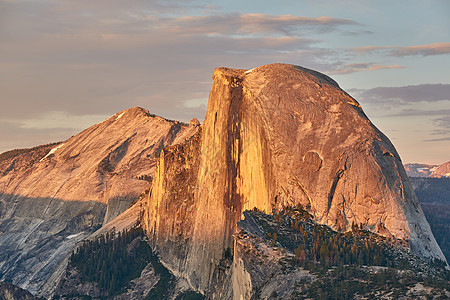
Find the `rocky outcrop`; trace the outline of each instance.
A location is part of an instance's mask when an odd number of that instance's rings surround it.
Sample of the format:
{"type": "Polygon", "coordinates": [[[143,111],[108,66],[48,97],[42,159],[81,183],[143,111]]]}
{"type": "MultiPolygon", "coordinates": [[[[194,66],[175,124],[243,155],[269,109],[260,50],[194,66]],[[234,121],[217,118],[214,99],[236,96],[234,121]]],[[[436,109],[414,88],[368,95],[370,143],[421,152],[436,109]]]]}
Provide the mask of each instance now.
{"type": "MultiPolygon", "coordinates": [[[[233,275],[233,299],[298,299],[295,294],[300,282],[311,282],[315,280],[316,276],[302,268],[289,266],[292,262],[294,255],[274,243],[271,246],[265,238],[266,234],[262,232],[260,227],[247,210],[244,214],[245,220],[238,222],[235,237],[234,253],[232,271],[233,275]]],[[[223,296],[217,299],[225,299],[223,296]]]]}
{"type": "Polygon", "coordinates": [[[169,120],[153,115],[141,108],[133,108],[117,114],[60,143],[2,154],[0,158],[0,250],[0,280],[7,280],[34,293],[40,291],[43,283],[77,242],[84,239],[124,211],[149,187],[156,160],[163,148],[174,143],[182,143],[198,130],[198,124],[194,121],[191,125],[169,120]]]}
{"type": "Polygon", "coordinates": [[[315,223],[306,212],[293,209],[271,215],[253,211],[244,211],[245,219],[239,222],[235,236],[234,261],[231,271],[233,275],[233,296],[225,297],[216,293],[217,289],[211,289],[213,295],[207,294],[207,299],[314,299],[318,298],[331,299],[335,298],[364,299],[372,298],[383,299],[397,299],[406,294],[411,294],[407,299],[416,299],[433,294],[445,298],[449,293],[447,279],[431,288],[423,278],[431,272],[443,279],[446,273],[442,267],[433,270],[433,265],[420,259],[399,243],[359,229],[343,234],[332,230],[328,227],[315,223]],[[333,246],[337,251],[346,256],[359,251],[366,252],[371,248],[389,254],[384,257],[390,262],[376,262],[372,260],[376,255],[368,255],[369,260],[362,264],[352,263],[341,256],[340,264],[336,261],[329,266],[327,260],[331,257],[324,255],[332,243],[350,243],[353,249],[341,250],[333,246]],[[414,284],[427,286],[427,293],[414,291],[414,284]],[[315,247],[322,257],[315,264],[316,258],[309,256],[315,247]],[[393,278],[400,283],[401,288],[398,290],[388,283],[393,278]],[[320,236],[324,229],[327,233],[327,239],[313,237],[320,236]],[[311,240],[317,246],[308,247],[311,240]],[[361,286],[354,286],[355,282],[361,282],[361,286]],[[298,222],[291,223],[294,217],[298,222]],[[367,243],[373,244],[367,248],[367,243]]]}
{"type": "MultiPolygon", "coordinates": [[[[213,282],[217,267],[226,255],[226,250],[234,248],[233,234],[244,210],[256,208],[267,213],[282,209],[287,206],[302,205],[313,215],[316,221],[334,228],[349,229],[352,223],[360,224],[364,228],[382,235],[406,240],[413,252],[425,259],[436,258],[445,259],[434,238],[407,177],[399,156],[392,144],[369,120],[356,100],[340,89],[337,83],[323,74],[296,66],[281,64],[272,64],[249,70],[219,68],[215,70],[206,117],[200,131],[186,143],[164,149],[158,162],[144,218],[149,237],[167,267],[176,275],[185,278],[194,289],[205,293],[213,282]]],[[[239,262],[235,262],[235,269],[239,270],[239,262]]]]}

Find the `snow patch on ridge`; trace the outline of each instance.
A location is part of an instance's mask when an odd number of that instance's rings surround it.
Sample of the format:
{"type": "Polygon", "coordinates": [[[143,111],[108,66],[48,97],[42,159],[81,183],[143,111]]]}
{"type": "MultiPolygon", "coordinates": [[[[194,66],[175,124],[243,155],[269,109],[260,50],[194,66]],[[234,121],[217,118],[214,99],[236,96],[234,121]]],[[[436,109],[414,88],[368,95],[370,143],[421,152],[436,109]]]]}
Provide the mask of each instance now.
{"type": "Polygon", "coordinates": [[[47,154],[47,155],[43,157],[40,161],[41,162],[46,158],[55,153],[58,149],[64,145],[65,144],[62,144],[56,147],[51,149],[47,154]]]}
{"type": "Polygon", "coordinates": [[[78,236],[84,232],[78,232],[80,233],[70,235],[65,238],[67,239],[72,239],[78,236]]]}
{"type": "Polygon", "coordinates": [[[117,116],[115,120],[117,120],[121,118],[125,113],[126,112],[122,112],[121,114],[117,116]]]}

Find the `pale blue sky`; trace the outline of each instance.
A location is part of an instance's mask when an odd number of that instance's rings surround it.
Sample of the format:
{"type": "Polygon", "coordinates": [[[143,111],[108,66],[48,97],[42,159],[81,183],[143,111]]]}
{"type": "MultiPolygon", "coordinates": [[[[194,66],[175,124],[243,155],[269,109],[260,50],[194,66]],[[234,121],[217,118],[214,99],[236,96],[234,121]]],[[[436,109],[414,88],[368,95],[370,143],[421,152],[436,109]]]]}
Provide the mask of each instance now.
{"type": "Polygon", "coordinates": [[[204,118],[213,69],[220,66],[248,68],[275,62],[285,62],[314,69],[333,77],[340,85],[360,102],[368,116],[392,141],[405,162],[442,163],[450,159],[450,0],[397,1],[292,1],[288,0],[260,1],[97,0],[92,1],[46,0],[0,0],[0,152],[19,147],[27,147],[65,139],[121,110],[135,106],[141,106],[163,117],[188,121],[193,117],[204,118]]]}

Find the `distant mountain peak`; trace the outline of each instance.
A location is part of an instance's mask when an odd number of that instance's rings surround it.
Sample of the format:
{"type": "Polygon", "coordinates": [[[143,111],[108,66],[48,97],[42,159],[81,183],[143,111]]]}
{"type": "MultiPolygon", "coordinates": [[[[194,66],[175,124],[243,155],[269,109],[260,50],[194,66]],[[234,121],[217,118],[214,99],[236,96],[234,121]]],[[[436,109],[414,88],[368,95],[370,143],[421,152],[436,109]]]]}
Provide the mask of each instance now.
{"type": "Polygon", "coordinates": [[[429,177],[433,178],[450,177],[450,161],[439,165],[435,165],[416,163],[411,163],[405,164],[405,169],[409,177],[429,177]]]}
{"type": "Polygon", "coordinates": [[[449,177],[450,179],[450,161],[440,165],[434,170],[430,176],[431,177],[439,178],[440,177],[449,177]]]}

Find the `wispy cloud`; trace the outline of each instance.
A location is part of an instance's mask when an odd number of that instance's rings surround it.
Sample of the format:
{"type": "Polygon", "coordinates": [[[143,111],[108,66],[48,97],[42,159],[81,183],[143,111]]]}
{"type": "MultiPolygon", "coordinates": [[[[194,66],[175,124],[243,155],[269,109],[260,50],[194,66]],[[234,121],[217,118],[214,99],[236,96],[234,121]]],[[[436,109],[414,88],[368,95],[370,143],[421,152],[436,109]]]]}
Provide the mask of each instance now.
{"type": "MultiPolygon", "coordinates": [[[[435,116],[450,115],[450,109],[431,110],[423,109],[404,109],[400,111],[386,115],[389,117],[410,116],[435,116]]],[[[448,123],[449,126],[450,124],[450,118],[446,118],[448,123]]],[[[444,124],[443,122],[440,124],[444,124]]]]}
{"type": "Polygon", "coordinates": [[[419,102],[430,102],[450,100],[450,84],[421,84],[419,85],[414,85],[395,87],[380,87],[364,90],[350,90],[358,97],[368,103],[388,103],[392,105],[404,103],[419,102]]]}
{"type": "Polygon", "coordinates": [[[302,16],[286,15],[277,16],[265,14],[248,14],[232,13],[230,14],[225,14],[205,16],[193,16],[158,20],[159,26],[165,26],[170,27],[172,32],[185,33],[208,34],[213,35],[217,34],[236,35],[259,35],[274,34],[288,36],[296,35],[303,32],[312,30],[319,32],[325,32],[335,30],[344,25],[362,25],[354,21],[348,19],[325,17],[319,17],[315,18],[302,16]]]}
{"type": "Polygon", "coordinates": [[[64,111],[49,111],[34,118],[14,119],[3,118],[3,123],[7,123],[12,124],[17,127],[24,129],[42,130],[49,129],[69,129],[82,130],[88,127],[109,117],[109,115],[94,115],[90,114],[80,115],[74,115],[64,111]]]}
{"type": "Polygon", "coordinates": [[[440,138],[430,139],[426,139],[422,141],[426,142],[435,142],[446,141],[450,141],[450,136],[446,137],[440,138]]]}
{"type": "Polygon", "coordinates": [[[386,69],[397,69],[404,68],[404,66],[398,65],[379,65],[371,63],[356,63],[352,64],[346,64],[341,66],[337,66],[337,69],[335,70],[330,71],[329,74],[347,74],[364,71],[370,71],[386,69]]]}
{"type": "Polygon", "coordinates": [[[447,130],[447,134],[450,134],[450,110],[448,110],[447,113],[443,113],[446,114],[442,117],[438,118],[437,117],[434,121],[435,124],[440,127],[448,129],[447,130]]]}
{"type": "Polygon", "coordinates": [[[0,120],[0,153],[16,148],[32,147],[37,145],[48,144],[46,143],[61,141],[81,131],[77,129],[57,128],[49,129],[21,128],[19,124],[14,124],[0,120]]]}
{"type": "Polygon", "coordinates": [[[450,54],[450,43],[434,43],[436,44],[422,45],[418,46],[402,47],[397,47],[392,49],[389,55],[396,56],[411,56],[415,55],[426,56],[435,55],[450,54]]]}
{"type": "Polygon", "coordinates": [[[370,53],[378,51],[385,52],[389,55],[398,57],[413,56],[422,56],[443,55],[450,54],[450,42],[442,42],[433,44],[410,46],[375,46],[357,47],[352,49],[359,53],[370,53]]]}

